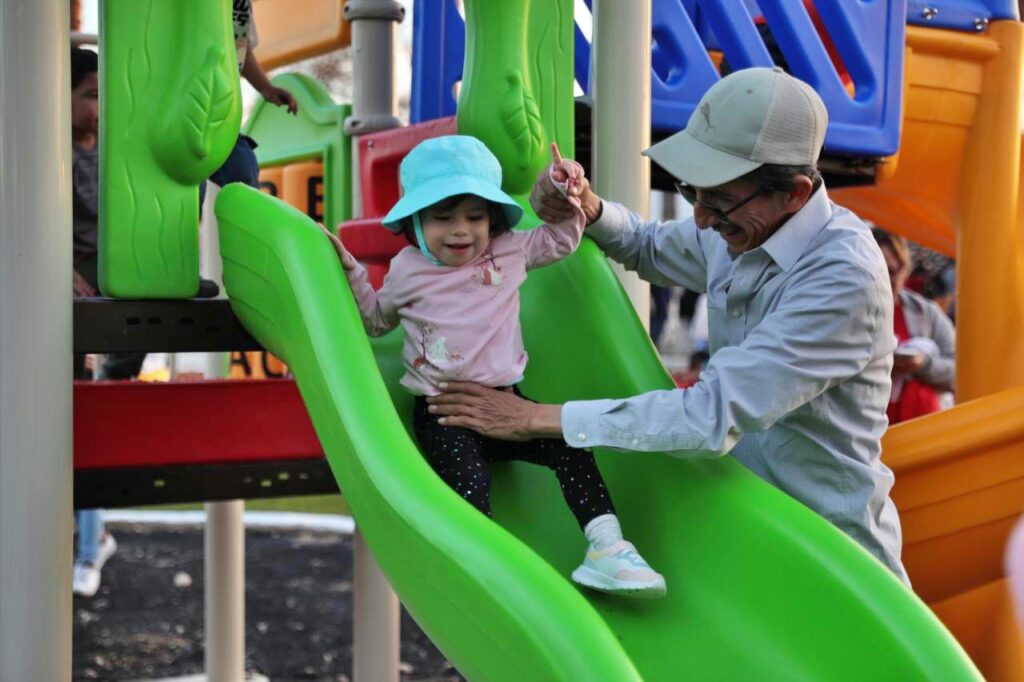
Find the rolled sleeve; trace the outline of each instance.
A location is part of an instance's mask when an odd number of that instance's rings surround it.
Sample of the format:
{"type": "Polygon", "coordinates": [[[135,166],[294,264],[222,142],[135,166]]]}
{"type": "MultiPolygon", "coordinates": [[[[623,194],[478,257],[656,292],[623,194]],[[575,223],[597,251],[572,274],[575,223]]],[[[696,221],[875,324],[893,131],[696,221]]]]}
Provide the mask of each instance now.
{"type": "Polygon", "coordinates": [[[640,216],[622,205],[602,200],[602,216],[586,228],[586,234],[595,241],[606,255],[651,283],[663,286],[683,286],[690,290],[700,292],[705,291],[707,279],[707,257],[696,225],[692,219],[679,221],[645,222],[640,216]]]}
{"type": "Polygon", "coordinates": [[[601,216],[595,221],[586,227],[587,234],[600,244],[611,243],[617,239],[621,232],[627,229],[630,224],[630,212],[622,205],[602,200],[602,209],[601,216]]]}

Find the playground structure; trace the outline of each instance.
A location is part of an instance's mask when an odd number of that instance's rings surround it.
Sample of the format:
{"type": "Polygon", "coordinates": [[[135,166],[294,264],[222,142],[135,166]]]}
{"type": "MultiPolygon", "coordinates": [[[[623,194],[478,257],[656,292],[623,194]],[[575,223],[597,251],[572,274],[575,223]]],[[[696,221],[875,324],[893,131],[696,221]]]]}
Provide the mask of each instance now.
{"type": "MultiPolygon", "coordinates": [[[[441,41],[444,59],[429,55],[427,35],[458,36],[453,1],[414,15],[418,40],[412,128],[358,136],[358,163],[343,129],[350,113],[388,118],[386,107],[349,110],[330,101],[316,83],[293,75],[279,78],[301,98],[302,128],[268,107],[257,107],[245,129],[260,138],[264,179],[284,196],[306,198],[301,212],[241,187],[228,187],[218,201],[225,283],[237,315],[257,340],[291,367],[333,471],[385,573],[421,626],[470,679],[674,679],[682,669],[697,678],[762,676],[825,679],[971,679],[976,671],[927,609],[839,532],[728,460],[694,463],[650,455],[644,466],[607,453],[598,458],[624,514],[673,586],[667,601],[640,605],[577,593],[564,579],[578,551],[552,481],[521,466],[502,467],[495,480],[496,525],[477,515],[429,473],[401,424],[410,400],[398,387],[400,337],[367,342],[334,257],[308,218],[318,210],[330,223],[350,219],[341,236],[380,275],[397,242],[374,237],[374,222],[397,196],[396,162],[419,139],[456,130],[484,138],[504,161],[511,191],[526,193],[548,139],[570,154],[575,144],[571,79],[593,86],[598,148],[603,115],[600,44],[597,37],[593,84],[573,43],[572,3],[561,0],[542,10],[524,3],[466,2],[466,59],[457,55],[458,40],[441,41]],[[425,107],[428,91],[441,105],[466,63],[459,111],[425,107]],[[525,110],[526,148],[507,123],[525,110]],[[428,87],[427,64],[452,80],[428,87]],[[528,487],[536,504],[517,502],[528,487]]],[[[885,458],[897,472],[896,498],[904,524],[906,562],[916,589],[990,679],[1023,679],[1020,636],[1005,599],[1000,553],[1010,526],[1020,513],[1023,378],[1019,207],[1021,27],[1006,2],[942,2],[930,19],[913,3],[874,3],[863,16],[839,1],[818,0],[816,9],[833,38],[855,93],[851,98],[805,10],[796,3],[761,4],[792,71],[822,91],[834,120],[825,147],[837,201],[928,246],[958,257],[960,310],[957,408],[896,427],[885,437],[885,458]]],[[[532,275],[523,293],[524,329],[532,360],[527,379],[529,393],[546,400],[626,395],[671,385],[620,287],[592,244],[570,260],[532,275]]],[[[163,230],[116,215],[142,249],[126,248],[128,238],[104,232],[108,282],[145,299],[191,295],[198,283],[187,187],[237,132],[237,101],[223,103],[224,65],[211,57],[226,26],[216,12],[203,18],[211,33],[196,36],[176,81],[210,83],[206,123],[172,148],[124,148],[125,168],[141,166],[130,196],[159,205],[173,195],[186,204],[178,213],[160,210],[163,230]],[[135,253],[161,251],[163,268],[135,253]]],[[[768,54],[740,2],[653,1],[654,50],[650,118],[657,135],[676,129],[714,76],[709,47],[739,66],[764,64],[768,54]]],[[[116,24],[145,44],[150,24],[126,4],[107,0],[116,24]]],[[[140,68],[128,45],[106,54],[107,68],[140,68]]],[[[108,73],[104,81],[105,113],[126,104],[108,73]]],[[[16,638],[4,627],[0,671],[6,680],[16,638]]],[[[0,375],[7,390],[15,349],[0,345],[0,375]]],[[[23,205],[2,195],[4,236],[23,205]]],[[[643,179],[637,147],[618,162],[643,179]]],[[[117,152],[107,147],[104,174],[121,172],[117,152]]],[[[625,33],[630,21],[601,4],[601,9],[625,33]]],[[[6,476],[16,441],[1,441],[6,476]]],[[[598,183],[609,165],[597,155],[591,172],[598,183]]],[[[0,438],[13,432],[6,402],[0,438]]],[[[4,259],[0,285],[9,285],[10,262],[4,259]]],[[[0,588],[19,584],[5,568],[0,588]]],[[[1,481],[5,517],[12,491],[1,481]]],[[[2,519],[4,550],[14,530],[2,519]]]]}

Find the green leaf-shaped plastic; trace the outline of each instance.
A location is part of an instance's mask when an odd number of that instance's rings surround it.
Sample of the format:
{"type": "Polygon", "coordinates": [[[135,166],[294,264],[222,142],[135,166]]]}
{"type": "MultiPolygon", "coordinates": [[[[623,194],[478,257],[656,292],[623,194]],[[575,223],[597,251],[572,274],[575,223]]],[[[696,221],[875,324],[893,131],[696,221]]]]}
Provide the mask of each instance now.
{"type": "Polygon", "coordinates": [[[534,167],[536,160],[543,152],[546,134],[538,105],[529,88],[524,86],[522,72],[510,68],[505,75],[507,89],[500,101],[501,122],[507,134],[519,152],[515,162],[521,171],[526,171],[534,167]]]}
{"type": "Polygon", "coordinates": [[[214,131],[223,124],[230,109],[232,98],[231,88],[226,83],[220,66],[223,59],[223,51],[212,45],[208,50],[205,63],[189,79],[182,101],[183,112],[181,118],[185,139],[192,153],[199,159],[204,159],[208,156],[210,144],[214,131]]]}
{"type": "Polygon", "coordinates": [[[239,79],[235,58],[230,0],[106,0],[100,4],[101,34],[115,37],[101,42],[100,77],[100,235],[99,276],[101,289],[106,295],[134,298],[183,298],[195,295],[199,281],[198,242],[198,185],[224,162],[237,139],[241,114],[239,79]]]}

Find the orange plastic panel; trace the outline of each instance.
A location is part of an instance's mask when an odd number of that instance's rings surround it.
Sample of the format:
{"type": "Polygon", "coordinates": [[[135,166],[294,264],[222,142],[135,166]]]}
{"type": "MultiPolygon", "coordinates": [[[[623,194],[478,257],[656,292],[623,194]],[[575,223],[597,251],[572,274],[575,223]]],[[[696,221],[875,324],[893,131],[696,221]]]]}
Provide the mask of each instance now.
{"type": "Polygon", "coordinates": [[[836,190],[833,197],[867,219],[919,243],[958,258],[958,326],[957,399],[971,400],[1024,383],[1024,269],[1021,265],[1024,243],[1021,228],[1020,118],[1022,89],[1022,48],[1024,27],[1017,21],[997,21],[983,35],[908,26],[907,94],[899,163],[894,173],[880,176],[877,186],[836,190]]]}
{"type": "Polygon", "coordinates": [[[1018,682],[1024,679],[1024,635],[1014,616],[1006,580],[998,580],[968,592],[932,605],[932,609],[955,636],[989,682],[1018,682]]]}
{"type": "Polygon", "coordinates": [[[851,188],[833,191],[836,201],[850,208],[863,217],[920,244],[951,256],[956,255],[957,189],[964,152],[971,134],[978,100],[982,94],[983,66],[999,49],[998,43],[989,36],[907,26],[905,108],[899,162],[894,174],[883,173],[877,187],[851,188]]]}
{"type": "Polygon", "coordinates": [[[269,69],[323,54],[348,46],[351,41],[350,26],[343,18],[344,0],[304,0],[300,3],[290,0],[254,0],[253,7],[259,41],[254,53],[264,69],[269,69]]]}
{"type": "Polygon", "coordinates": [[[283,186],[283,166],[260,168],[259,179],[260,189],[275,197],[281,198],[283,186]]]}
{"type": "Polygon", "coordinates": [[[318,160],[285,165],[282,172],[282,194],[280,199],[304,212],[314,220],[322,222],[324,218],[324,177],[323,164],[318,160]]]}
{"type": "Polygon", "coordinates": [[[928,603],[973,589],[1003,576],[1002,553],[1009,531],[1024,509],[1024,385],[892,427],[883,438],[883,459],[897,474],[893,495],[899,509],[904,533],[904,561],[916,591],[928,603]]]}
{"type": "Polygon", "coordinates": [[[282,361],[266,351],[252,351],[242,352],[236,351],[231,353],[229,379],[256,379],[283,378],[287,376],[287,367],[282,361]]]}

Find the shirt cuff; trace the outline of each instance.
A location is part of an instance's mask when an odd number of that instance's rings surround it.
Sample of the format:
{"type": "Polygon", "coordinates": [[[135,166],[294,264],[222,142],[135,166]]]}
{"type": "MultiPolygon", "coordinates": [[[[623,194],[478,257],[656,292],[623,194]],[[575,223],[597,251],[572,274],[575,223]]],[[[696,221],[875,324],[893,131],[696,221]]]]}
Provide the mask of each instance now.
{"type": "Polygon", "coordinates": [[[619,204],[602,200],[602,214],[598,219],[586,227],[586,234],[592,238],[600,244],[614,240],[629,224],[629,215],[627,209],[619,204]]]}
{"type": "Polygon", "coordinates": [[[600,418],[606,412],[622,402],[618,400],[592,400],[590,401],[570,401],[564,404],[561,413],[561,423],[564,440],[571,446],[577,448],[588,448],[605,445],[600,436],[600,418]]]}

